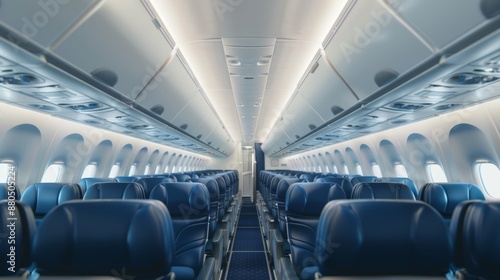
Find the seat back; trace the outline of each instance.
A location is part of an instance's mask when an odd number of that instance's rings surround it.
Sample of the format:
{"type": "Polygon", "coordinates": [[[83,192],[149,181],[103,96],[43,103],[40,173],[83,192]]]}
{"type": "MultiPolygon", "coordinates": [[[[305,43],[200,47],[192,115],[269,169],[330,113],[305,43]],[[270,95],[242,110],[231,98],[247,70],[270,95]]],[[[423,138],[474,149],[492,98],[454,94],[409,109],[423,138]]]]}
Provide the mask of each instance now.
{"type": "Polygon", "coordinates": [[[171,180],[165,177],[137,177],[132,181],[139,184],[143,187],[143,188],[145,192],[145,198],[149,197],[150,194],[152,189],[157,185],[165,181],[169,180],[171,180]]]}
{"type": "Polygon", "coordinates": [[[290,246],[291,257],[293,266],[298,275],[301,275],[301,272],[305,267],[313,265],[308,261],[314,259],[314,250],[317,224],[322,210],[328,201],[330,189],[332,184],[328,183],[315,182],[313,183],[295,183],[288,188],[286,196],[285,204],[287,235],[290,246]]]}
{"type": "Polygon", "coordinates": [[[133,182],[133,180],[137,177],[133,176],[116,176],[114,179],[118,182],[133,182]]]}
{"type": "Polygon", "coordinates": [[[89,187],[94,184],[96,183],[105,182],[116,182],[118,181],[114,178],[97,178],[91,177],[93,178],[83,178],[79,180],[77,184],[81,187],[82,193],[82,195],[84,195],[89,187]]]}
{"type": "Polygon", "coordinates": [[[279,228],[282,235],[285,240],[287,238],[286,229],[286,223],[285,216],[286,218],[285,206],[286,194],[290,185],[299,182],[303,180],[295,177],[286,177],[281,179],[276,189],[276,197],[278,214],[279,228]]]}
{"type": "Polygon", "coordinates": [[[419,199],[429,204],[439,212],[448,223],[451,218],[455,207],[463,201],[470,200],[485,200],[484,194],[482,192],[478,187],[473,184],[465,183],[429,183],[422,187],[419,199]]]}
{"type": "Polygon", "coordinates": [[[414,182],[410,178],[404,177],[380,177],[382,178],[377,178],[376,177],[375,182],[386,182],[401,183],[406,185],[410,188],[413,193],[415,198],[417,198],[419,197],[418,192],[418,190],[414,182]]]}
{"type": "Polygon", "coordinates": [[[414,194],[411,190],[407,185],[401,183],[379,182],[372,182],[370,183],[360,183],[355,186],[353,190],[351,198],[354,199],[403,199],[416,200],[414,194]]]}
{"type": "Polygon", "coordinates": [[[317,232],[315,258],[319,266],[319,272],[324,276],[440,276],[444,277],[447,272],[452,256],[452,246],[447,226],[436,211],[428,205],[420,201],[400,200],[339,200],[329,202],[324,208],[320,218],[317,232]]]}
{"type": "Polygon", "coordinates": [[[77,199],[82,199],[82,195],[80,187],[76,184],[66,183],[36,183],[27,187],[22,196],[21,197],[21,201],[26,203],[33,211],[38,225],[46,214],[55,207],[66,201],[77,199]]]}
{"type": "Polygon", "coordinates": [[[369,182],[373,182],[378,178],[375,176],[349,176],[348,178],[350,182],[353,187],[357,184],[360,183],[369,182]]]}
{"type": "Polygon", "coordinates": [[[219,188],[217,182],[212,178],[200,178],[196,180],[200,183],[203,184],[207,187],[209,193],[210,199],[209,222],[209,239],[211,239],[215,231],[218,219],[218,211],[220,200],[219,192],[219,188]]]}
{"type": "Polygon", "coordinates": [[[1,232],[7,234],[3,237],[1,237],[0,248],[0,276],[10,276],[21,275],[27,271],[24,268],[31,266],[32,262],[31,253],[32,247],[32,243],[36,229],[36,225],[35,218],[32,211],[28,205],[20,201],[14,200],[0,200],[0,222],[1,232]],[[14,250],[11,250],[12,246],[14,246],[14,250]]]}
{"type": "Polygon", "coordinates": [[[152,279],[170,274],[174,248],[173,228],[169,214],[165,206],[161,202],[144,200],[90,200],[88,201],[74,201],[62,204],[49,213],[38,229],[34,241],[33,257],[39,274],[43,276],[118,276],[123,274],[136,279],[152,279]]]}
{"type": "Polygon", "coordinates": [[[462,214],[463,218],[462,227],[452,232],[455,244],[458,248],[455,252],[454,265],[466,268],[458,272],[462,279],[498,279],[500,274],[500,268],[497,261],[500,257],[500,236],[497,230],[492,230],[500,228],[500,202],[496,201],[468,201],[458,205],[453,215],[452,226],[457,215],[462,214]]]}
{"type": "Polygon", "coordinates": [[[200,183],[179,182],[175,183],[166,183],[162,184],[165,188],[168,198],[167,207],[171,216],[174,229],[175,245],[175,250],[173,262],[174,271],[180,267],[184,270],[192,270],[191,275],[196,276],[200,272],[203,262],[205,247],[208,235],[208,225],[210,201],[210,196],[207,187],[200,183]]]}
{"type": "Polygon", "coordinates": [[[19,189],[17,185],[13,184],[4,183],[0,183],[0,200],[8,199],[10,200],[14,199],[15,200],[20,200],[21,196],[20,190],[19,189]]]}
{"type": "Polygon", "coordinates": [[[335,183],[337,184],[343,189],[347,196],[347,198],[351,198],[353,186],[351,184],[349,179],[343,176],[327,176],[325,177],[319,178],[318,177],[317,182],[324,182],[335,183]]]}
{"type": "Polygon", "coordinates": [[[84,200],[93,199],[144,199],[144,190],[140,184],[133,182],[108,182],[106,183],[96,183],[89,187],[83,198],[84,200]]]}

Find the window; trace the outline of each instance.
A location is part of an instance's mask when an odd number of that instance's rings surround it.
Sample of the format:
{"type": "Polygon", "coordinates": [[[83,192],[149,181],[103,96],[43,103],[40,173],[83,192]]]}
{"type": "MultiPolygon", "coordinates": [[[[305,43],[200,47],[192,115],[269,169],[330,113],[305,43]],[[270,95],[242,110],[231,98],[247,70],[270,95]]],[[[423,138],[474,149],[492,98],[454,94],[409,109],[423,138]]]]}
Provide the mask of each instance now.
{"type": "Polygon", "coordinates": [[[164,172],[164,173],[168,174],[169,165],[167,164],[165,169],[164,172]]]}
{"type": "Polygon", "coordinates": [[[327,164],[326,168],[326,172],[329,173],[330,173],[330,170],[327,164]]]}
{"type": "Polygon", "coordinates": [[[446,175],[443,169],[439,164],[433,163],[428,163],[426,166],[427,175],[430,182],[448,182],[446,175]]]}
{"type": "Polygon", "coordinates": [[[489,195],[496,198],[500,198],[500,188],[498,182],[500,182],[500,172],[499,168],[495,165],[489,162],[477,162],[475,165],[475,172],[478,179],[480,183],[484,188],[489,195]]]}
{"type": "Polygon", "coordinates": [[[334,174],[338,174],[338,170],[336,166],[337,165],[333,165],[333,172],[334,174]]]}
{"type": "Polygon", "coordinates": [[[64,163],[60,162],[55,162],[48,166],[45,171],[42,177],[41,182],[60,182],[62,179],[64,173],[64,169],[65,169],[64,163]]]}
{"type": "Polygon", "coordinates": [[[357,163],[356,166],[356,170],[357,174],[362,175],[363,175],[363,172],[361,167],[359,163],[357,163]]]}
{"type": "Polygon", "coordinates": [[[343,173],[345,174],[349,174],[349,172],[348,168],[346,164],[343,164],[343,173]]]}
{"type": "Polygon", "coordinates": [[[129,172],[128,176],[132,176],[136,175],[137,165],[135,162],[131,167],[129,172]]]}
{"type": "Polygon", "coordinates": [[[372,169],[373,175],[379,177],[383,177],[382,174],[380,167],[377,163],[373,162],[375,163],[372,163],[372,169]]]}
{"type": "Polygon", "coordinates": [[[120,169],[120,163],[115,163],[112,167],[110,172],[109,175],[110,178],[113,178],[117,176],[120,169]]]}
{"type": "Polygon", "coordinates": [[[16,182],[17,170],[17,165],[12,161],[3,161],[1,162],[0,163],[0,182],[5,183],[14,183],[16,182]]]}
{"type": "Polygon", "coordinates": [[[155,173],[153,174],[160,174],[160,165],[157,165],[155,169],[155,173]]]}
{"type": "Polygon", "coordinates": [[[405,167],[400,163],[395,163],[394,168],[395,168],[396,176],[399,177],[408,177],[408,175],[405,167]]]}
{"type": "Polygon", "coordinates": [[[147,175],[149,175],[151,170],[151,166],[152,165],[148,164],[147,165],[145,168],[144,174],[147,175]]]}
{"type": "Polygon", "coordinates": [[[82,178],[84,178],[95,177],[95,176],[97,169],[97,164],[95,163],[91,163],[86,166],[81,177],[82,178]]]}

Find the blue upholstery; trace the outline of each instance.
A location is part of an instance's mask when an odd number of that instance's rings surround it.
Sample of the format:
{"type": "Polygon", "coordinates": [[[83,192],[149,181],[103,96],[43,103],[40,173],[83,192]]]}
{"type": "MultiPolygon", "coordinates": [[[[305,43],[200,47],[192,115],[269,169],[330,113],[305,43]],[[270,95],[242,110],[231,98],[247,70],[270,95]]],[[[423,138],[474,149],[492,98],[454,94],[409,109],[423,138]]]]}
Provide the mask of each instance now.
{"type": "Polygon", "coordinates": [[[133,180],[137,177],[133,176],[116,176],[114,179],[118,182],[133,182],[133,180]]]}
{"type": "Polygon", "coordinates": [[[302,179],[300,179],[291,177],[289,178],[283,178],[278,184],[276,191],[276,199],[278,207],[278,214],[279,228],[282,235],[284,239],[287,239],[286,228],[286,223],[285,216],[286,218],[285,206],[286,194],[290,185],[302,181],[302,179]]]}
{"type": "Polygon", "coordinates": [[[84,200],[93,199],[144,199],[144,191],[141,185],[137,183],[131,182],[108,182],[106,183],[96,183],[89,187],[83,198],[84,200]]]}
{"type": "Polygon", "coordinates": [[[415,184],[410,178],[402,177],[383,177],[381,178],[376,178],[374,182],[386,182],[401,183],[406,185],[410,188],[413,193],[415,198],[417,198],[419,197],[418,190],[415,184]]]}
{"type": "Polygon", "coordinates": [[[220,221],[224,216],[228,207],[229,203],[228,198],[226,195],[226,185],[225,181],[222,177],[218,176],[214,176],[213,178],[215,179],[219,187],[219,196],[220,194],[219,203],[219,213],[218,215],[220,221]]]}
{"type": "Polygon", "coordinates": [[[0,183],[0,200],[9,199],[9,196],[13,196],[14,198],[14,200],[20,200],[21,196],[21,194],[19,189],[17,185],[10,185],[6,183],[0,183]]]}
{"type": "MultiPolygon", "coordinates": [[[[463,211],[464,215],[463,223],[463,227],[460,231],[460,235],[455,236],[455,244],[460,244],[461,251],[454,254],[462,254],[459,257],[463,263],[461,263],[465,269],[459,273],[466,279],[498,279],[500,274],[500,267],[497,262],[500,258],[500,236],[496,229],[500,228],[500,202],[496,201],[484,202],[486,201],[476,201],[463,204],[459,206],[465,206],[463,211]]],[[[456,213],[453,213],[454,219],[456,213]]]]}
{"type": "Polygon", "coordinates": [[[82,195],[84,195],[89,187],[94,184],[96,183],[105,182],[116,182],[118,181],[114,178],[97,178],[93,177],[91,178],[82,178],[77,184],[81,187],[82,193],[82,195]]]}
{"type": "Polygon", "coordinates": [[[349,176],[348,179],[353,187],[357,184],[360,183],[369,182],[373,182],[378,178],[375,176],[349,176]]]}
{"type": "Polygon", "coordinates": [[[172,270],[176,273],[176,279],[195,279],[203,266],[203,259],[208,233],[208,224],[210,205],[210,196],[207,187],[200,183],[178,182],[176,183],[167,183],[163,184],[167,192],[168,200],[167,207],[172,218],[172,223],[174,228],[175,246],[175,251],[172,270]]]}
{"type": "Polygon", "coordinates": [[[317,182],[324,182],[335,183],[339,185],[344,191],[346,194],[347,198],[351,198],[352,194],[353,187],[351,184],[349,179],[342,176],[328,176],[326,177],[319,178],[318,177],[317,182]]]}
{"type": "Polygon", "coordinates": [[[354,199],[404,199],[415,200],[414,194],[408,186],[404,184],[400,183],[378,182],[372,182],[370,183],[360,183],[355,186],[353,190],[351,198],[354,199]]]}
{"type": "Polygon", "coordinates": [[[8,276],[21,275],[26,272],[24,269],[30,266],[32,262],[31,258],[32,242],[36,229],[36,224],[34,216],[29,206],[22,202],[14,200],[0,200],[0,232],[7,234],[3,237],[1,237],[0,248],[0,276],[8,276]],[[11,246],[15,246],[14,256],[15,260],[14,263],[10,263],[10,255],[13,255],[10,249],[11,246]],[[17,220],[8,220],[8,218],[17,218],[17,220]],[[14,239],[8,239],[8,236],[14,236],[14,239]],[[11,228],[13,222],[15,226],[11,228]],[[14,235],[11,234],[12,231],[14,235]]]}
{"type": "Polygon", "coordinates": [[[452,247],[448,228],[438,213],[430,206],[420,201],[398,200],[338,200],[327,203],[321,215],[317,231],[315,258],[319,264],[319,271],[324,276],[373,276],[377,275],[392,276],[396,275],[433,276],[444,276],[447,272],[452,256],[452,247]]]}
{"type": "Polygon", "coordinates": [[[174,249],[173,228],[169,214],[165,206],[161,202],[144,200],[92,200],[88,201],[74,201],[62,204],[49,213],[35,234],[33,256],[39,275],[92,276],[117,276],[125,273],[138,279],[152,279],[158,277],[165,276],[170,273],[174,249]]]}
{"type": "Polygon", "coordinates": [[[285,206],[287,226],[287,233],[292,261],[292,263],[297,275],[301,275],[303,270],[307,267],[317,265],[314,261],[314,252],[316,233],[316,229],[320,215],[324,206],[327,204],[332,183],[325,183],[315,182],[313,183],[295,183],[289,187],[286,196],[285,206]]]}
{"type": "Polygon", "coordinates": [[[333,200],[343,199],[347,199],[347,196],[343,188],[341,188],[338,184],[334,183],[332,183],[328,195],[328,201],[333,200]]]}
{"type": "Polygon", "coordinates": [[[143,187],[143,188],[145,192],[145,198],[149,197],[152,190],[155,186],[165,181],[171,180],[165,177],[137,177],[132,181],[139,184],[143,187]]]}
{"type": "Polygon", "coordinates": [[[450,230],[454,251],[453,266],[453,270],[456,270],[458,268],[463,268],[465,265],[465,253],[463,241],[463,231],[465,223],[465,219],[467,211],[470,205],[482,201],[480,200],[465,200],[457,205],[455,208],[450,221],[450,230]]]}
{"type": "Polygon", "coordinates": [[[307,173],[300,175],[299,179],[303,179],[307,182],[314,182],[315,179],[318,174],[310,173],[307,173]]]}
{"type": "Polygon", "coordinates": [[[431,183],[426,185],[421,189],[420,200],[421,200],[429,204],[433,207],[447,220],[451,219],[451,217],[456,206],[463,201],[468,200],[485,200],[484,194],[482,192],[478,187],[473,184],[465,183],[431,183]]]}
{"type": "Polygon", "coordinates": [[[176,181],[177,182],[189,182],[191,181],[191,177],[189,175],[185,174],[173,174],[174,177],[175,175],[176,181]]]}
{"type": "Polygon", "coordinates": [[[219,199],[220,199],[219,194],[219,188],[217,182],[212,178],[199,178],[201,179],[196,179],[200,182],[198,183],[204,184],[207,188],[210,196],[209,227],[209,239],[211,239],[215,231],[218,219],[218,215],[219,199]]]}
{"type": "Polygon", "coordinates": [[[55,207],[66,201],[76,199],[81,199],[82,195],[80,187],[76,184],[62,183],[36,183],[27,187],[22,196],[21,195],[21,200],[31,207],[35,216],[37,223],[41,221],[47,213],[55,207]]]}

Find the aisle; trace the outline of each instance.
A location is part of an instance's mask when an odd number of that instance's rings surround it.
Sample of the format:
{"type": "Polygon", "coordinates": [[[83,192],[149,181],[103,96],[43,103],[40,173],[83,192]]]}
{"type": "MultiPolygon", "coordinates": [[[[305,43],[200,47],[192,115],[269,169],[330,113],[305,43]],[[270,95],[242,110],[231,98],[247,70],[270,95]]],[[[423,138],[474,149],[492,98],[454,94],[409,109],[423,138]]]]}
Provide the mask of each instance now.
{"type": "Polygon", "coordinates": [[[228,271],[224,279],[231,280],[260,280],[271,279],[270,276],[267,259],[265,254],[261,232],[259,225],[256,206],[251,201],[244,200],[241,210],[230,256],[228,271]]]}

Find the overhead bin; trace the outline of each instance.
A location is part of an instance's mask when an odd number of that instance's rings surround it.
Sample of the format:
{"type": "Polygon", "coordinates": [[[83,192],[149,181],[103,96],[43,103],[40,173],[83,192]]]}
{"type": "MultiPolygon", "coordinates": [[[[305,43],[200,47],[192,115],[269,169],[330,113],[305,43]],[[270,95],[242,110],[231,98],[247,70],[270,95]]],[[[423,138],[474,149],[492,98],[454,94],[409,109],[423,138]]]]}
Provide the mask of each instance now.
{"type": "Polygon", "coordinates": [[[61,41],[54,49],[54,53],[86,72],[91,73],[104,70],[116,75],[117,81],[113,87],[127,97],[134,99],[151,81],[155,82],[155,74],[166,61],[172,51],[172,48],[155,24],[140,1],[120,1],[114,0],[104,2],[97,11],[92,13],[61,41]]]}
{"type": "Polygon", "coordinates": [[[317,114],[321,117],[323,122],[325,122],[331,119],[337,114],[355,104],[358,100],[354,94],[345,84],[333,71],[323,59],[319,59],[316,63],[299,88],[299,94],[307,101],[317,114]]]}
{"type": "Polygon", "coordinates": [[[365,98],[381,87],[424,61],[432,55],[433,51],[413,33],[408,29],[396,18],[378,1],[357,1],[348,15],[325,48],[325,52],[328,58],[360,99],[365,98]]]}
{"type": "Polygon", "coordinates": [[[324,123],[322,119],[313,109],[308,103],[306,99],[300,94],[297,94],[291,103],[285,111],[282,116],[282,120],[284,127],[284,132],[292,137],[300,138],[307,134],[312,130],[324,123]]]}

